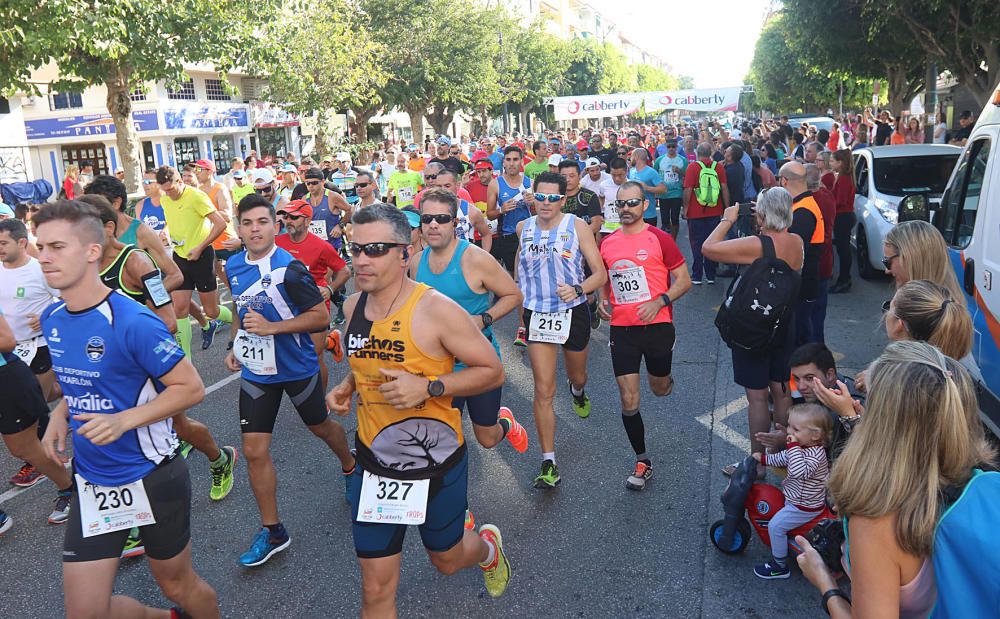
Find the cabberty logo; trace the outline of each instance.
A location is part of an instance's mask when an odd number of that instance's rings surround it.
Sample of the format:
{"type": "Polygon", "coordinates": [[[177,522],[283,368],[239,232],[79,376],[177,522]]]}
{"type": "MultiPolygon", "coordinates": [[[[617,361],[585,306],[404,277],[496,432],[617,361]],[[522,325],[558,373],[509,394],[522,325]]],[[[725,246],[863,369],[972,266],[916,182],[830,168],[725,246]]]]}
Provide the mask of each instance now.
{"type": "Polygon", "coordinates": [[[588,103],[581,103],[576,100],[570,102],[567,107],[568,114],[576,114],[582,111],[586,112],[595,111],[609,111],[627,110],[630,106],[630,102],[625,99],[620,99],[616,101],[599,101],[588,103]]]}
{"type": "Polygon", "coordinates": [[[75,411],[95,412],[108,411],[113,411],[114,407],[111,400],[100,395],[91,393],[87,393],[80,396],[64,395],[68,408],[75,411]]]}

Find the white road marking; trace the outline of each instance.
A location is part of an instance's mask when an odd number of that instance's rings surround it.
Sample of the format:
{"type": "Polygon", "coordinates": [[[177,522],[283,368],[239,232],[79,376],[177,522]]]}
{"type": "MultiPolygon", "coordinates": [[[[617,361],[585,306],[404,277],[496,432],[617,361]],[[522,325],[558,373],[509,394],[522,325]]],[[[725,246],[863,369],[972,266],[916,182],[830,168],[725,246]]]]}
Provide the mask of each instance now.
{"type": "Polygon", "coordinates": [[[724,423],[725,420],[747,408],[748,402],[745,395],[696,418],[698,422],[711,430],[720,438],[746,453],[750,453],[750,440],[739,433],[735,431],[724,423]]]}
{"type": "Polygon", "coordinates": [[[236,372],[231,375],[207,387],[205,391],[206,396],[236,380],[241,377],[241,372],[236,372]]]}

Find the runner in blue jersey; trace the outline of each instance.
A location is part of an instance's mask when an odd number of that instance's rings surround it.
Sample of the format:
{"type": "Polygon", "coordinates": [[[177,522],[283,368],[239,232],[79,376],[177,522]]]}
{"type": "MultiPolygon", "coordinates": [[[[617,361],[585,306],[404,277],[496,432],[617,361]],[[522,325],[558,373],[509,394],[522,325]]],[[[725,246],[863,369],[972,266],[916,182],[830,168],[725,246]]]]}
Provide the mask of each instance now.
{"type": "Polygon", "coordinates": [[[493,220],[499,220],[499,234],[494,240],[491,254],[504,265],[509,273],[514,273],[517,245],[516,227],[522,221],[530,217],[534,205],[531,193],[531,181],[522,172],[523,153],[518,146],[509,146],[504,150],[503,163],[503,173],[491,182],[487,190],[487,217],[493,220]]]}
{"type": "Polygon", "coordinates": [[[79,202],[63,201],[44,206],[34,217],[41,266],[49,287],[60,290],[61,300],[43,311],[41,322],[64,397],[53,412],[43,442],[48,457],[60,463],[68,462],[67,439],[72,436],[74,488],[62,553],[66,616],[147,616],[151,611],[132,598],[112,594],[120,555],[130,527],[140,526],[153,573],[164,594],[194,617],[220,617],[215,591],[194,572],[191,560],[190,480],[184,459],[176,457],[177,440],[169,418],[203,400],[205,391],[202,381],[161,320],[148,309],[102,284],[98,275],[105,233],[94,207],[79,202]]]}
{"type": "MultiPolygon", "coordinates": [[[[522,299],[520,291],[510,275],[487,252],[456,236],[456,224],[460,201],[454,193],[441,187],[424,190],[420,203],[422,236],[426,245],[410,262],[409,273],[416,281],[427,284],[453,300],[469,313],[473,321],[491,343],[499,356],[500,350],[492,328],[493,322],[518,308],[522,299]],[[490,304],[491,295],[497,299],[490,304]]],[[[506,437],[517,451],[523,453],[528,447],[528,437],[523,427],[514,418],[509,408],[501,406],[502,386],[486,393],[466,398],[454,398],[452,406],[460,411],[467,406],[477,440],[483,447],[491,448],[506,437]]],[[[457,360],[456,369],[464,366],[457,360]]]]}
{"type": "Polygon", "coordinates": [[[566,179],[557,173],[543,172],[534,179],[534,199],[537,215],[517,224],[519,242],[518,283],[524,295],[523,323],[528,326],[527,347],[534,380],[534,412],[543,460],[540,473],[534,480],[535,488],[553,488],[560,480],[554,449],[555,415],[553,404],[556,387],[557,356],[561,345],[575,413],[583,419],[590,415],[590,401],[583,390],[587,381],[587,357],[591,326],[587,295],[599,289],[608,278],[592,231],[585,221],[572,214],[561,212],[566,200],[566,179]],[[592,273],[584,277],[584,260],[592,273]]]}
{"type": "Polygon", "coordinates": [[[169,244],[169,238],[166,226],[166,219],[163,208],[160,202],[160,190],[156,180],[156,170],[146,170],[143,176],[142,187],[146,196],[135,208],[135,218],[144,223],[157,233],[162,242],[165,246],[169,244]]]}
{"type": "Polygon", "coordinates": [[[247,249],[227,260],[226,274],[239,316],[233,321],[234,346],[226,358],[226,365],[232,371],[243,370],[239,403],[240,425],[249,475],[263,525],[249,550],[238,560],[245,568],[258,566],[289,546],[291,540],[278,515],[275,469],[270,453],[272,435],[283,393],[288,395],[302,420],[313,434],[322,439],[339,458],[344,475],[346,499],[350,500],[354,463],[343,428],[328,416],[313,343],[309,333],[327,328],[329,315],[325,302],[306,266],[273,243],[277,229],[274,207],[262,196],[246,196],[237,207],[238,232],[247,249]]]}
{"type": "MultiPolygon", "coordinates": [[[[310,231],[331,244],[335,250],[343,256],[348,265],[350,265],[349,256],[344,250],[343,243],[345,232],[352,213],[352,208],[343,195],[325,188],[323,170],[317,167],[312,167],[303,174],[308,193],[302,198],[309,202],[313,210],[313,215],[310,227],[310,231]]],[[[333,322],[339,325],[345,322],[343,310],[345,295],[344,286],[334,291],[331,301],[338,309],[333,322]]]]}

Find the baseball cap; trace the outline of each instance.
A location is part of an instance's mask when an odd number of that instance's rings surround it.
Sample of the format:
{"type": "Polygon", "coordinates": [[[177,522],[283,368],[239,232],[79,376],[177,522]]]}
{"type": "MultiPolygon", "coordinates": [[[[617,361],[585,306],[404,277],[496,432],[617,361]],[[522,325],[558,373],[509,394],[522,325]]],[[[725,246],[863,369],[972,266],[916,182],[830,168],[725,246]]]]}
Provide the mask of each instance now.
{"type": "Polygon", "coordinates": [[[584,170],[591,168],[596,167],[601,167],[601,161],[595,157],[589,157],[585,162],[584,170]]]}
{"type": "Polygon", "coordinates": [[[236,170],[232,172],[232,178],[237,179],[241,179],[246,177],[246,172],[243,170],[236,170]]]}
{"type": "Polygon", "coordinates": [[[561,163],[563,159],[562,155],[558,154],[552,154],[548,159],[548,165],[553,166],[557,166],[561,163]]]}
{"type": "Polygon", "coordinates": [[[289,172],[293,173],[297,172],[297,168],[293,164],[287,163],[280,167],[280,172],[285,173],[289,172]]]}
{"type": "Polygon", "coordinates": [[[320,168],[314,166],[311,167],[303,173],[303,178],[309,180],[325,180],[323,172],[320,168]]]}
{"type": "Polygon", "coordinates": [[[312,218],[313,210],[311,204],[305,200],[294,200],[287,203],[278,213],[285,213],[289,215],[301,215],[312,218]]]}
{"type": "Polygon", "coordinates": [[[968,119],[973,117],[973,112],[969,110],[965,110],[961,112],[960,117],[962,119],[968,119]]]}
{"type": "Polygon", "coordinates": [[[351,160],[350,153],[343,151],[336,154],[336,160],[341,161],[350,162],[351,160]]]}
{"type": "Polygon", "coordinates": [[[411,206],[407,206],[407,207],[400,209],[407,219],[408,223],[411,228],[419,228],[421,224],[420,219],[420,214],[415,208],[411,206]]]}
{"type": "Polygon", "coordinates": [[[214,173],[216,171],[216,167],[213,161],[205,159],[200,159],[195,162],[195,166],[200,168],[205,169],[214,173]]]}
{"type": "Polygon", "coordinates": [[[451,139],[446,136],[443,135],[438,137],[436,141],[438,144],[442,144],[446,145],[450,147],[452,143],[451,139]]]}
{"type": "Polygon", "coordinates": [[[474,167],[475,170],[486,169],[492,170],[493,168],[492,162],[488,158],[482,157],[475,162],[474,167]]]}
{"type": "Polygon", "coordinates": [[[272,171],[266,168],[261,168],[253,171],[252,174],[253,182],[255,186],[259,185],[261,186],[273,183],[274,177],[272,171]]]}
{"type": "Polygon", "coordinates": [[[8,205],[6,203],[0,202],[0,218],[5,219],[9,218],[13,218],[16,216],[14,210],[8,205]]]}
{"type": "Polygon", "coordinates": [[[665,141],[665,144],[668,148],[673,147],[677,147],[678,143],[676,139],[669,139],[665,141]]]}

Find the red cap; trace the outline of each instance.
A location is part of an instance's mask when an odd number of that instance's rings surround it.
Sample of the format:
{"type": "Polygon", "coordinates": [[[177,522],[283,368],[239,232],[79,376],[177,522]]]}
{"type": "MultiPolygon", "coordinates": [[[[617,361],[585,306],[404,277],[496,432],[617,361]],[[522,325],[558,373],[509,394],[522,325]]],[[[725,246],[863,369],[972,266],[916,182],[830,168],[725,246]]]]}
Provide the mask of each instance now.
{"type": "Polygon", "coordinates": [[[311,218],[313,215],[313,210],[311,204],[305,200],[292,200],[277,212],[283,212],[290,215],[302,215],[311,218]]]}
{"type": "Polygon", "coordinates": [[[204,159],[202,159],[195,162],[195,166],[202,168],[214,173],[216,171],[216,167],[213,161],[204,159]]]}
{"type": "Polygon", "coordinates": [[[475,162],[474,167],[475,170],[486,169],[493,170],[493,165],[491,161],[487,158],[481,158],[475,162]]]}

